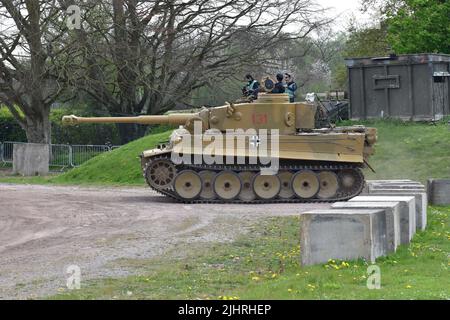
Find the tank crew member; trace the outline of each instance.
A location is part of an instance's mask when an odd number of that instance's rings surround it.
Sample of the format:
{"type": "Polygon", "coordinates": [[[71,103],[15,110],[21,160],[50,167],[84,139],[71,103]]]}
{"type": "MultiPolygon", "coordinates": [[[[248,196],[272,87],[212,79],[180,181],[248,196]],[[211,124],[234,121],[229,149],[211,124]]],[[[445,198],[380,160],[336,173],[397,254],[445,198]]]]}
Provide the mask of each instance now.
{"type": "Polygon", "coordinates": [[[279,73],[276,76],[277,82],[274,86],[274,90],[273,88],[271,92],[272,93],[276,94],[285,93],[285,89],[284,85],[282,81],[283,81],[283,74],[279,73]]]}
{"type": "Polygon", "coordinates": [[[297,84],[293,81],[292,77],[289,73],[285,73],[284,77],[285,81],[285,84],[286,92],[289,96],[289,99],[292,104],[295,100],[296,96],[297,84]]]}
{"type": "Polygon", "coordinates": [[[243,87],[242,91],[244,95],[244,96],[251,97],[255,99],[257,99],[258,94],[260,86],[259,82],[252,77],[252,75],[248,74],[245,77],[245,78],[248,82],[246,86],[243,87]]]}

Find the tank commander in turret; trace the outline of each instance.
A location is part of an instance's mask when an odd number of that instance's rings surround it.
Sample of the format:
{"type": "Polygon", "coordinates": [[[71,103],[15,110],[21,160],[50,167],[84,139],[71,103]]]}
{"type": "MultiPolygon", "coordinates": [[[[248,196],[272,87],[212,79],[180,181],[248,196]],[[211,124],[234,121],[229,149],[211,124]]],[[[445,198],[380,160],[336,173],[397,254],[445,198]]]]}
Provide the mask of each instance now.
{"type": "Polygon", "coordinates": [[[270,93],[277,94],[285,93],[285,88],[283,82],[283,74],[279,73],[276,76],[277,81],[274,86],[274,87],[270,93]]]}
{"type": "Polygon", "coordinates": [[[292,104],[295,100],[296,96],[297,84],[293,81],[292,77],[289,73],[285,73],[284,75],[286,92],[289,96],[289,99],[292,104]]]}
{"type": "Polygon", "coordinates": [[[243,95],[246,97],[247,97],[254,99],[252,100],[257,99],[260,86],[259,82],[252,77],[252,75],[248,74],[244,78],[248,81],[247,85],[244,86],[242,90],[243,95]]]}

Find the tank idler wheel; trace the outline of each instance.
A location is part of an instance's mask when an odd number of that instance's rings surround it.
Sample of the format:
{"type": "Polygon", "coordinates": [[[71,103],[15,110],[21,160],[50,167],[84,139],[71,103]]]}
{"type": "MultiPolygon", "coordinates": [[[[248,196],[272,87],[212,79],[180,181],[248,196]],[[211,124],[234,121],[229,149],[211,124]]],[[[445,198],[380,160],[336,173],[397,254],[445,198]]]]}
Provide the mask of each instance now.
{"type": "Polygon", "coordinates": [[[178,196],[186,200],[192,200],[197,198],[200,194],[202,190],[202,182],[200,177],[195,171],[191,170],[184,170],[178,174],[175,178],[174,183],[174,189],[178,196]]]}
{"type": "Polygon", "coordinates": [[[210,200],[215,199],[216,195],[213,189],[213,183],[215,175],[214,171],[205,170],[198,173],[202,181],[202,190],[200,194],[200,198],[206,200],[210,200]]]}
{"type": "Polygon", "coordinates": [[[295,196],[291,186],[292,175],[294,174],[288,171],[283,171],[278,174],[278,178],[280,179],[281,185],[281,189],[278,195],[281,199],[290,199],[295,196]]]}
{"type": "Polygon", "coordinates": [[[265,175],[257,174],[253,180],[253,190],[258,197],[265,200],[269,200],[275,198],[279,193],[281,188],[281,184],[280,180],[277,175],[265,175]]]}
{"type": "Polygon", "coordinates": [[[352,195],[352,194],[357,192],[360,187],[362,182],[357,170],[349,169],[342,169],[338,174],[338,179],[340,186],[340,192],[344,195],[352,195]]]}
{"type": "Polygon", "coordinates": [[[320,185],[319,180],[317,176],[313,171],[307,170],[301,170],[294,175],[291,182],[292,188],[295,194],[300,198],[305,199],[309,199],[314,197],[318,193],[320,185]]]}
{"type": "Polygon", "coordinates": [[[170,160],[161,159],[159,160],[152,161],[147,164],[145,171],[145,177],[150,186],[158,190],[166,189],[170,187],[176,175],[177,170],[174,165],[170,160]]]}
{"type": "Polygon", "coordinates": [[[337,176],[334,172],[328,171],[323,171],[318,174],[318,175],[320,186],[319,192],[317,196],[322,199],[329,199],[335,196],[339,188],[339,185],[337,176]]]}
{"type": "Polygon", "coordinates": [[[224,171],[217,174],[214,180],[213,184],[213,188],[215,193],[220,199],[227,200],[233,200],[238,196],[241,191],[242,186],[241,181],[239,177],[235,172],[231,171],[224,171]]]}
{"type": "Polygon", "coordinates": [[[239,176],[241,180],[242,186],[241,192],[239,194],[239,199],[243,201],[251,201],[255,199],[256,199],[256,194],[254,193],[252,184],[253,180],[255,174],[253,172],[249,171],[243,171],[239,173],[239,176]]]}

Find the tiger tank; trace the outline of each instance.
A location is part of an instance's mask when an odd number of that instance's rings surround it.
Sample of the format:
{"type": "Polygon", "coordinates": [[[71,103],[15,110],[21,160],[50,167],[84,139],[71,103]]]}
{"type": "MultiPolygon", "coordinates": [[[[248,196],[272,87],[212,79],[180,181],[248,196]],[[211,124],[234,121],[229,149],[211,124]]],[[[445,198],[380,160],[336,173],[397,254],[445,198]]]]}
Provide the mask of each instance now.
{"type": "Polygon", "coordinates": [[[301,202],[330,202],[347,200],[359,194],[363,189],[365,182],[362,169],[369,167],[368,159],[374,152],[374,145],[377,140],[377,129],[358,125],[338,127],[332,125],[324,128],[316,127],[318,110],[314,102],[290,102],[287,94],[260,93],[257,99],[249,102],[227,103],[222,106],[208,108],[204,107],[192,113],[171,113],[162,115],[127,117],[79,117],[72,115],[63,117],[63,123],[74,125],[81,123],[107,123],[166,124],[179,127],[172,132],[169,141],[163,142],[153,149],[143,151],[140,157],[143,176],[150,188],[166,196],[181,202],[190,203],[256,203],[301,202]]]}

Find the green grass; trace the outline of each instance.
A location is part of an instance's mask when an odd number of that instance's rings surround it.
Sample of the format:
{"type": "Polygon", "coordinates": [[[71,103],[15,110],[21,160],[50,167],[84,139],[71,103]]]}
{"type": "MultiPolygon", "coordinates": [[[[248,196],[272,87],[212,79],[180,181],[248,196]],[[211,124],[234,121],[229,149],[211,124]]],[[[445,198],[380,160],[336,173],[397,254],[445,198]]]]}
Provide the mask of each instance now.
{"type": "Polygon", "coordinates": [[[260,223],[246,235],[229,244],[205,244],[194,247],[190,244],[182,248],[175,248],[173,252],[186,252],[186,256],[177,258],[170,254],[164,258],[148,260],[130,260],[118,261],[117,264],[138,266],[140,275],[113,279],[94,280],[83,282],[81,290],[67,291],[61,289],[59,294],[50,298],[63,299],[258,299],[450,299],[450,275],[449,271],[450,235],[450,207],[429,207],[429,224],[426,231],[417,233],[409,246],[400,246],[396,253],[377,259],[376,263],[381,269],[381,290],[369,290],[366,285],[368,264],[364,261],[331,261],[327,264],[307,267],[300,267],[299,262],[299,222],[298,217],[271,218],[260,223]]]}
{"type": "Polygon", "coordinates": [[[450,126],[446,124],[446,121],[442,121],[435,124],[404,122],[393,120],[388,121],[379,121],[365,122],[365,126],[375,126],[378,130],[378,141],[375,147],[375,155],[369,159],[369,162],[376,172],[375,174],[368,169],[365,170],[366,179],[408,179],[420,181],[424,184],[428,178],[450,178],[450,126]]]}
{"type": "Polygon", "coordinates": [[[139,155],[145,150],[153,148],[159,143],[168,140],[171,131],[167,131],[160,133],[147,136],[132,142],[110,152],[103,153],[87,161],[79,167],[70,170],[62,174],[45,177],[30,177],[8,176],[0,177],[0,182],[16,183],[53,184],[69,184],[92,185],[145,185],[140,166],[140,162],[139,155]]]}
{"type": "Polygon", "coordinates": [[[96,184],[131,185],[143,185],[144,181],[140,165],[139,155],[145,150],[153,148],[159,143],[167,140],[171,132],[166,132],[157,134],[150,135],[132,142],[110,152],[101,154],[98,156],[89,160],[79,167],[73,169],[51,180],[56,183],[96,184]]]}

